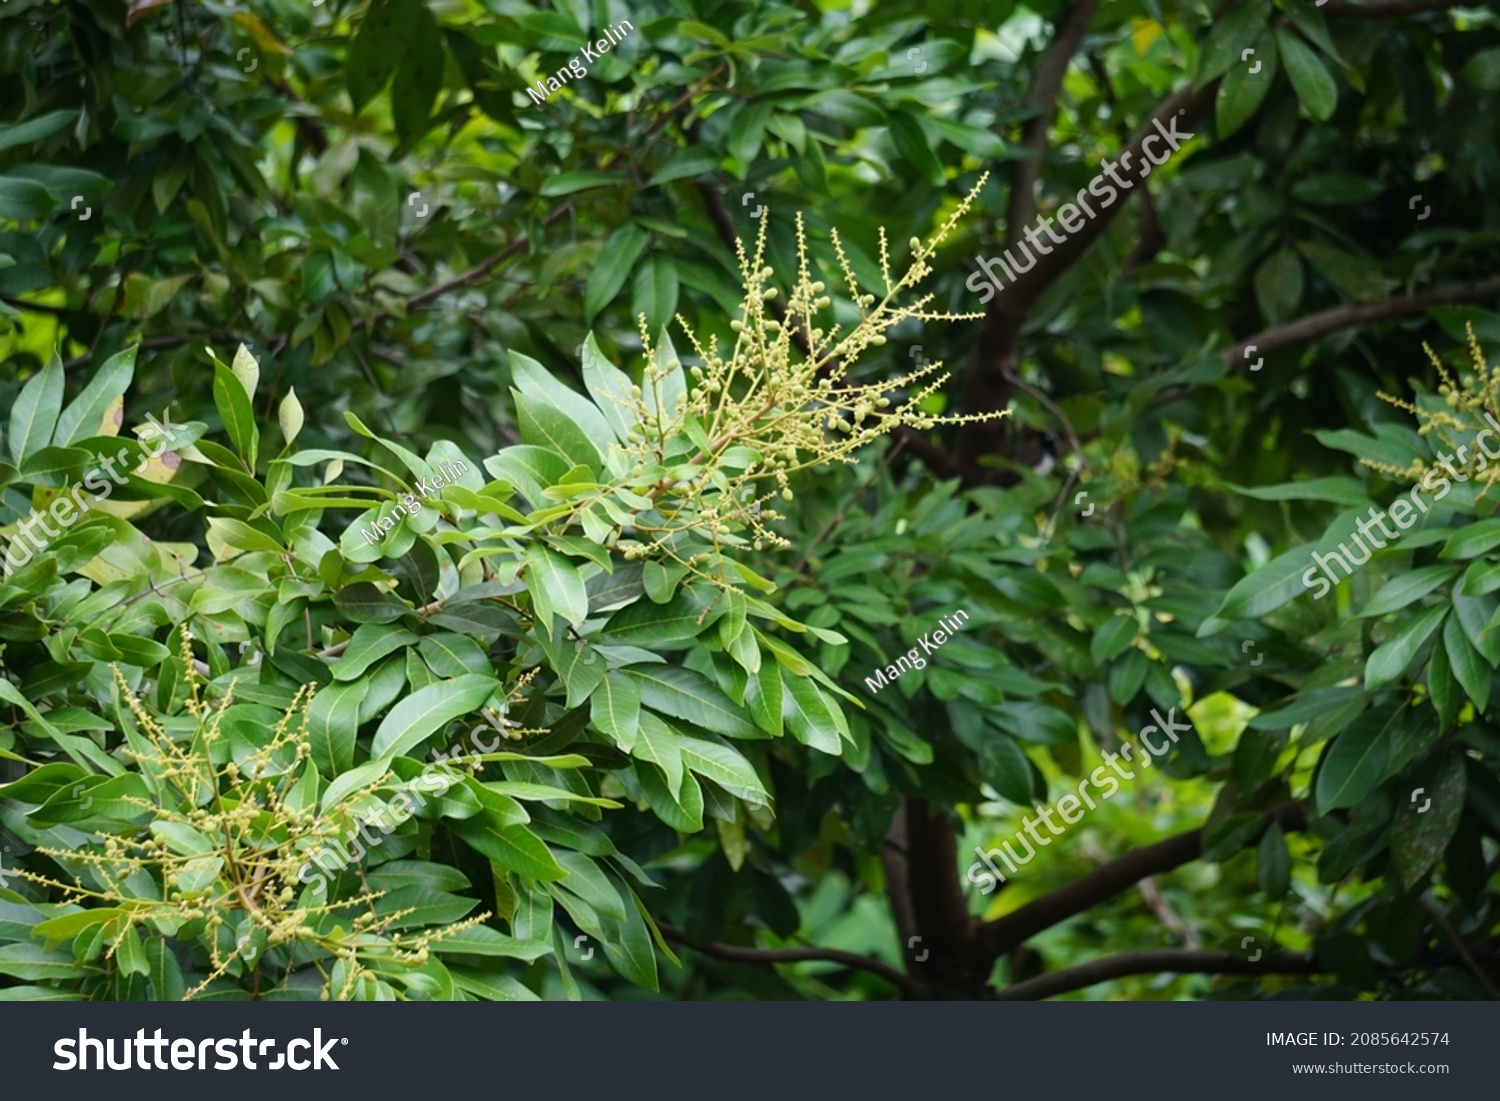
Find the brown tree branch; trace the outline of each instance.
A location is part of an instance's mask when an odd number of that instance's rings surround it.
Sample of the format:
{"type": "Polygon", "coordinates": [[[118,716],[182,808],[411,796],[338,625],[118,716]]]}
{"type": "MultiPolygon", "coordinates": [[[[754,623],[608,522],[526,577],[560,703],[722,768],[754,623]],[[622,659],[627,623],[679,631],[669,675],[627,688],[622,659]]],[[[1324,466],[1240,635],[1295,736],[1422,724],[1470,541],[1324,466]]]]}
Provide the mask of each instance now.
{"type": "Polygon", "coordinates": [[[1014,245],[1036,214],[1036,186],[1040,177],[1047,148],[1048,131],[1056,114],[1057,102],[1068,67],[1098,6],[1098,0],[1079,0],[1067,13],[1058,26],[1054,37],[1043,50],[1034,72],[1025,103],[1039,112],[1023,124],[1020,146],[1032,155],[1013,165],[1007,219],[1008,245],[1014,245]]]}
{"type": "Polygon", "coordinates": [[[872,957],[836,949],[816,947],[811,948],[765,949],[716,943],[699,945],[690,940],[683,930],[664,922],[658,922],[658,927],[666,938],[710,957],[729,961],[767,964],[815,961],[833,962],[872,973],[895,985],[905,993],[911,994],[920,992],[920,984],[909,976],[872,957]]]}
{"type": "Polygon", "coordinates": [[[1038,976],[1006,988],[995,995],[996,1000],[1038,1000],[1130,975],[1170,972],[1181,973],[1237,974],[1309,974],[1321,970],[1314,956],[1289,952],[1274,952],[1254,961],[1227,951],[1173,948],[1128,952],[1038,976]]]}
{"type": "MultiPolygon", "coordinates": [[[[1114,217],[1128,204],[1135,187],[1125,190],[1110,207],[1098,209],[1082,228],[1035,258],[1035,265],[1020,280],[1005,287],[989,305],[964,384],[965,408],[977,413],[1006,407],[1014,390],[1007,377],[1019,375],[1021,330],[1037,300],[1056,280],[1062,277],[1109,227],[1114,217]]],[[[1162,102],[1140,130],[1129,140],[1118,159],[1134,182],[1140,180],[1138,165],[1144,160],[1143,143],[1157,132],[1151,120],[1176,120],[1181,133],[1195,133],[1193,127],[1210,114],[1219,83],[1216,79],[1195,92],[1189,84],[1162,102]]],[[[968,425],[959,435],[959,466],[968,482],[980,485],[990,477],[979,462],[986,454],[1009,454],[1004,428],[994,421],[968,425]]],[[[1011,222],[1007,227],[1007,237],[1013,239],[1027,227],[1011,222]]]]}
{"type": "MultiPolygon", "coordinates": [[[[991,959],[1009,951],[1036,934],[1093,907],[1106,899],[1125,891],[1145,877],[1170,871],[1197,858],[1201,854],[1202,829],[1195,829],[1128,853],[986,925],[983,931],[985,951],[991,959]]],[[[1306,812],[1302,804],[1293,802],[1271,808],[1266,814],[1288,832],[1305,828],[1306,812]]]]}
{"type": "MultiPolygon", "coordinates": [[[[969,914],[968,902],[959,879],[958,835],[946,812],[921,799],[904,796],[906,843],[904,854],[906,886],[916,933],[922,937],[924,951],[908,968],[941,991],[943,997],[988,997],[986,982],[990,970],[980,935],[983,923],[969,914]]],[[[906,946],[911,933],[901,940],[906,946]]]]}
{"type": "MultiPolygon", "coordinates": [[[[1027,310],[1051,284],[1067,272],[1099,237],[1106,231],[1113,220],[1125,207],[1134,191],[1133,187],[1125,190],[1120,200],[1087,221],[1079,232],[1070,234],[1062,244],[1053,246],[1051,253],[1038,257],[1036,267],[1013,287],[1007,287],[1005,293],[997,296],[997,302],[1014,290],[1022,292],[1016,298],[1024,303],[1027,310]]],[[[1123,164],[1125,151],[1131,154],[1127,178],[1144,185],[1137,166],[1149,162],[1142,147],[1144,142],[1158,132],[1153,122],[1170,123],[1175,115],[1182,132],[1194,132],[1192,128],[1208,118],[1213,106],[1219,82],[1215,79],[1196,91],[1188,84],[1162,102],[1131,139],[1119,156],[1123,164]]]]}
{"type": "Polygon", "coordinates": [[[1253,346],[1257,357],[1290,345],[1305,342],[1338,330],[1421,313],[1435,306],[1460,303],[1488,301],[1500,297],[1500,275],[1486,279],[1428,289],[1411,295],[1382,299],[1374,302],[1341,306],[1310,315],[1284,325],[1263,331],[1238,342],[1222,353],[1224,361],[1231,366],[1244,362],[1245,350],[1253,346]]]}
{"type": "Polygon", "coordinates": [[[1439,905],[1429,897],[1424,895],[1420,900],[1421,906],[1437,928],[1449,942],[1467,968],[1477,979],[1491,1000],[1500,1000],[1500,990],[1472,954],[1459,932],[1439,905]]]}
{"type": "MultiPolygon", "coordinates": [[[[420,307],[450,291],[476,282],[506,260],[528,248],[531,242],[529,236],[523,234],[503,248],[467,271],[417,293],[409,298],[405,305],[408,310],[420,307]]],[[[543,221],[543,228],[549,228],[555,223],[573,212],[573,203],[569,201],[550,212],[543,221]]],[[[352,327],[360,328],[363,318],[355,318],[352,327]]],[[[384,310],[376,314],[376,321],[388,315],[384,310]]]]}
{"type": "MultiPolygon", "coordinates": [[[[237,334],[218,331],[206,333],[174,334],[144,338],[137,345],[139,352],[146,352],[179,346],[183,344],[196,342],[229,344],[252,343],[253,338],[241,336],[237,334]]],[[[65,362],[63,366],[65,371],[70,371],[90,362],[94,354],[93,349],[65,362]]]]}

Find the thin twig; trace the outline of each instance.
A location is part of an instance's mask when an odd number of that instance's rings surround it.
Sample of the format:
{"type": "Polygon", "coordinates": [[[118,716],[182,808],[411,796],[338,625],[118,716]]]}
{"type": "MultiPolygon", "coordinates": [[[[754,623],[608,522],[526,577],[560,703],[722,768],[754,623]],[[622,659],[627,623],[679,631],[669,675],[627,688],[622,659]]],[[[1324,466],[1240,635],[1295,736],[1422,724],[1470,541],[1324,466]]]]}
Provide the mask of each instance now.
{"type": "Polygon", "coordinates": [[[838,963],[875,974],[901,989],[905,993],[918,993],[922,987],[915,979],[872,957],[836,949],[816,947],[812,948],[767,949],[712,943],[702,946],[689,939],[683,930],[664,922],[658,922],[659,929],[668,939],[714,958],[737,962],[762,963],[787,963],[813,961],[822,961],[838,963]]]}

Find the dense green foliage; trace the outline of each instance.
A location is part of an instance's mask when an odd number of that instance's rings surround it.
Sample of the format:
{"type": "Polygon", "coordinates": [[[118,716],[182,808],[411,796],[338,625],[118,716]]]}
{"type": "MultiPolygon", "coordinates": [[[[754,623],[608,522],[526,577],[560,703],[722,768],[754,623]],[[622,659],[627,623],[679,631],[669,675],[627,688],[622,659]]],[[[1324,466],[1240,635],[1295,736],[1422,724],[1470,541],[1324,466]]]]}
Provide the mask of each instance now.
{"type": "Polygon", "coordinates": [[[0,13],[0,431],[0,535],[24,550],[19,527],[123,443],[130,474],[0,585],[0,837],[0,998],[1042,997],[1079,990],[1125,996],[1477,997],[1500,990],[1493,877],[1500,848],[1500,735],[1488,717],[1499,652],[1500,531],[1474,441],[1499,386],[1466,345],[1500,346],[1492,193],[1500,112],[1500,29],[1491,13],[1417,0],[1057,3],[820,5],[378,0],[321,4],[11,0],[0,13]],[[1172,708],[1191,724],[1165,757],[986,896],[972,863],[1172,708]],[[1195,136],[997,295],[979,300],[972,256],[997,256],[1160,127],[1195,136]],[[1451,491],[1322,599],[1303,574],[1462,444],[1451,491]],[[344,868],[308,874],[310,856],[401,798],[419,805],[344,868]],[[526,92],[625,22],[625,37],[542,103],[526,92]],[[921,241],[917,314],[873,305],[921,241]],[[878,692],[869,681],[961,610],[967,622],[878,692]],[[168,452],[130,430],[167,410],[168,452]],[[417,801],[436,751],[469,747],[417,801]],[[944,358],[958,377],[937,391],[912,375],[944,358]],[[1421,352],[1424,341],[1468,381],[1445,383],[1421,352]],[[931,247],[986,171],[973,210],[931,247]],[[764,228],[764,257],[735,252],[764,228]]]}

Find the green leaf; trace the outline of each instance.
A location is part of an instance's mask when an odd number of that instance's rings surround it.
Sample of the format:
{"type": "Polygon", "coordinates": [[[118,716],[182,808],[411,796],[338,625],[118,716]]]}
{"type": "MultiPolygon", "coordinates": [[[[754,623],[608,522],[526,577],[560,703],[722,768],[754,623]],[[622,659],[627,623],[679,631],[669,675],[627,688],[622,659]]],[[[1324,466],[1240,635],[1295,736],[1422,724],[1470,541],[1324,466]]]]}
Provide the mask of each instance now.
{"type": "MultiPolygon", "coordinates": [[[[477,925],[443,937],[431,943],[431,951],[441,954],[458,954],[485,957],[506,957],[531,961],[549,953],[551,948],[544,940],[523,940],[508,936],[486,925],[477,925]]],[[[383,865],[379,871],[384,872],[390,865],[383,865]]],[[[372,886],[376,877],[371,875],[372,886]]]]}
{"type": "Polygon", "coordinates": [[[1401,629],[1395,636],[1375,649],[1368,657],[1365,672],[1365,690],[1372,692],[1398,679],[1415,659],[1419,650],[1448,613],[1447,606],[1439,605],[1428,609],[1401,629]]]}
{"type": "Polygon", "coordinates": [[[753,766],[741,753],[731,747],[703,739],[678,735],[677,746],[683,763],[688,769],[713,782],[733,796],[760,806],[770,806],[770,798],[753,766]]]}
{"type": "Polygon", "coordinates": [[[1467,525],[1457,530],[1449,536],[1439,556],[1446,559],[1464,559],[1475,558],[1500,545],[1500,519],[1489,519],[1467,525]]]}
{"type": "MultiPolygon", "coordinates": [[[[581,795],[569,790],[548,785],[514,781],[484,783],[482,787],[491,793],[499,793],[519,800],[580,802],[608,808],[618,808],[623,805],[610,799],[587,795],[581,795]]],[[[568,755],[563,758],[550,758],[554,761],[561,760],[568,762],[574,755],[568,755]]],[[[549,759],[531,758],[539,763],[549,759]]],[[[500,755],[485,755],[485,760],[500,755]]]]}
{"type": "Polygon", "coordinates": [[[1427,682],[1429,694],[1439,718],[1439,730],[1443,731],[1452,725],[1463,703],[1460,686],[1452,670],[1446,644],[1446,623],[1443,641],[1434,647],[1427,673],[1427,682]]]}
{"type": "MultiPolygon", "coordinates": [[[[1362,255],[1315,240],[1297,240],[1296,248],[1318,272],[1351,298],[1361,300],[1385,294],[1396,282],[1383,275],[1379,267],[1362,255]]],[[[1418,455],[1416,449],[1401,445],[1383,433],[1384,438],[1373,440],[1348,430],[1336,432],[1314,432],[1315,437],[1323,441],[1345,435],[1357,439],[1387,455],[1405,454],[1409,457],[1403,463],[1418,455]]]]}
{"type": "Polygon", "coordinates": [[[1466,799],[1466,787],[1463,752],[1451,747],[1436,760],[1429,763],[1418,772],[1412,792],[1401,791],[1390,835],[1392,859],[1404,887],[1410,892],[1436,863],[1456,834],[1466,799]]]}
{"type": "Polygon", "coordinates": [[[746,704],[756,725],[762,730],[773,737],[781,737],[784,730],[784,720],[782,704],[783,694],[783,680],[780,661],[774,662],[764,662],[750,679],[745,699],[746,704]]]}
{"type": "Polygon", "coordinates": [[[96,435],[108,410],[125,392],[133,378],[137,346],[132,346],[109,358],[99,369],[86,387],[62,412],[57,423],[52,443],[62,446],[96,435]]]}
{"type": "MultiPolygon", "coordinates": [[[[671,648],[670,644],[698,638],[722,616],[724,601],[707,596],[696,588],[688,587],[679,591],[664,605],[641,601],[626,606],[612,616],[604,628],[610,642],[620,641],[655,649],[661,647],[671,648]]],[[[643,576],[650,576],[652,563],[648,563],[643,576]]]]}
{"type": "Polygon", "coordinates": [[[597,187],[617,187],[630,183],[625,173],[585,170],[555,174],[548,177],[541,187],[539,193],[541,197],[550,198],[559,197],[579,191],[597,187]]]}
{"type": "Polygon", "coordinates": [[[1245,40],[1235,43],[1234,58],[1216,94],[1215,108],[1217,137],[1222,141],[1234,134],[1257,112],[1274,83],[1279,67],[1279,57],[1274,38],[1263,34],[1250,43],[1256,54],[1243,61],[1239,59],[1245,40]],[[1258,61],[1260,69],[1251,72],[1258,61]]]}
{"type": "Polygon", "coordinates": [[[378,661],[398,649],[417,644],[419,640],[415,634],[402,628],[368,623],[357,628],[344,651],[333,667],[332,675],[334,680],[345,682],[355,680],[378,661]]]}
{"type": "Polygon", "coordinates": [[[1023,740],[1047,745],[1072,746],[1078,743],[1077,724],[1073,717],[1060,709],[1031,701],[1011,700],[1000,705],[990,714],[993,721],[1012,735],[1023,740]]]}
{"type": "Polygon", "coordinates": [[[57,209],[57,200],[45,186],[33,180],[0,174],[0,217],[8,221],[24,222],[45,219],[57,209]]]}
{"type": "Polygon", "coordinates": [[[152,802],[150,791],[141,777],[132,772],[106,779],[94,775],[85,780],[81,791],[78,785],[57,791],[40,807],[27,816],[28,823],[40,825],[75,822],[96,817],[119,822],[132,822],[150,812],[140,804],[152,802]]]}
{"type": "Polygon", "coordinates": [[[1469,641],[1457,616],[1452,616],[1445,623],[1443,629],[1443,644],[1452,673],[1480,713],[1487,709],[1491,686],[1491,672],[1481,656],[1469,641]]]}
{"type": "Polygon", "coordinates": [[[1500,562],[1478,560],[1471,563],[1465,572],[1459,589],[1460,595],[1471,596],[1484,595],[1500,589],[1500,562]]]}
{"type": "Polygon", "coordinates": [[[260,376],[260,366],[258,361],[244,344],[239,344],[230,366],[231,371],[241,383],[253,403],[260,376]]]}
{"type": "Polygon", "coordinates": [[[1243,792],[1255,792],[1270,778],[1277,758],[1286,743],[1286,736],[1279,733],[1248,728],[1241,736],[1232,758],[1232,776],[1243,792]]]}
{"type": "Polygon", "coordinates": [[[648,187],[683,178],[704,176],[713,173],[718,167],[719,157],[713,149],[700,145],[692,145],[677,150],[664,165],[647,180],[648,187]]]}
{"type": "Polygon", "coordinates": [[[245,551],[264,551],[280,556],[288,553],[285,547],[261,531],[242,521],[230,518],[210,517],[207,522],[209,528],[226,546],[245,551]]]}
{"type": "MultiPolygon", "coordinates": [[[[1291,17],[1293,22],[1306,38],[1319,48],[1324,54],[1341,66],[1348,72],[1353,72],[1338,52],[1327,29],[1327,25],[1318,7],[1306,0],[1283,0],[1282,7],[1291,17]]],[[[1365,90],[1356,73],[1350,76],[1350,82],[1360,93],[1365,90]]]]}
{"type": "Polygon", "coordinates": [[[655,992],[659,990],[658,971],[646,909],[627,887],[630,897],[624,920],[612,927],[610,941],[605,944],[606,955],[610,963],[621,976],[640,987],[655,992]]]}
{"type": "Polygon", "coordinates": [[[1320,122],[1328,120],[1334,112],[1338,99],[1336,83],[1315,52],[1290,30],[1278,28],[1275,33],[1281,56],[1287,67],[1288,74],[1305,116],[1320,122]]]}
{"type": "Polygon", "coordinates": [[[325,776],[331,778],[349,770],[353,766],[354,749],[359,721],[359,705],[369,688],[367,680],[350,683],[335,683],[319,690],[310,704],[308,715],[308,737],[314,766],[325,776]]]}
{"type": "Polygon", "coordinates": [[[98,968],[79,966],[69,955],[46,951],[41,944],[25,943],[0,945],[0,975],[6,975],[25,980],[54,980],[75,981],[89,974],[98,972],[98,968]]]}
{"type": "Polygon", "coordinates": [[[588,615],[588,601],[584,583],[577,570],[567,559],[539,543],[531,543],[526,550],[525,565],[527,587],[543,629],[550,633],[550,624],[554,613],[575,627],[580,626],[588,615]]]}
{"type": "Polygon", "coordinates": [[[446,57],[438,27],[429,7],[424,3],[413,3],[406,17],[406,30],[404,47],[391,89],[392,115],[396,130],[404,145],[409,145],[429,128],[433,102],[441,90],[446,57]]]}
{"type": "Polygon", "coordinates": [[[633,752],[642,724],[640,685],[618,670],[610,670],[604,677],[590,698],[592,723],[595,727],[612,737],[622,751],[633,752]]]}
{"type": "Polygon", "coordinates": [[[672,828],[688,833],[695,833],[703,830],[703,813],[704,805],[702,789],[693,775],[684,775],[680,799],[674,799],[667,787],[665,780],[656,769],[645,769],[638,772],[642,790],[652,811],[665,823],[672,828]]]}
{"type": "Polygon", "coordinates": [[[765,129],[772,113],[772,106],[769,102],[761,101],[746,104],[742,112],[737,118],[728,139],[727,147],[731,155],[743,165],[750,165],[761,148],[765,129]]]}
{"type": "Polygon", "coordinates": [[[349,49],[344,63],[345,81],[356,114],[373,99],[391,78],[405,46],[404,24],[407,13],[399,0],[372,0],[349,49]]]}
{"type": "Polygon", "coordinates": [[[289,447],[300,432],[304,422],[304,413],[301,405],[295,394],[295,387],[289,387],[287,394],[278,407],[278,424],[283,436],[285,444],[289,447]]]}
{"type": "Polygon", "coordinates": [[[1461,624],[1468,639],[1493,669],[1500,662],[1500,631],[1493,630],[1497,608],[1497,599],[1490,595],[1471,597],[1460,593],[1461,581],[1455,584],[1451,597],[1454,611],[1461,624]]]}
{"type": "Polygon", "coordinates": [[[482,815],[466,820],[448,820],[447,827],[478,852],[505,868],[535,879],[556,880],[565,878],[568,873],[557,862],[543,841],[523,825],[500,825],[488,817],[482,815]]]}
{"type": "Polygon", "coordinates": [[[467,636],[453,632],[443,631],[423,637],[418,646],[419,652],[433,672],[440,678],[453,678],[468,674],[484,674],[490,672],[493,667],[483,647],[467,636]]]}
{"type": "Polygon", "coordinates": [[[605,243],[598,261],[589,275],[584,294],[584,310],[586,323],[592,324],[594,319],[617,295],[651,240],[649,233],[633,223],[628,223],[616,230],[605,243]]]}
{"type": "Polygon", "coordinates": [[[740,709],[717,687],[696,671],[681,666],[663,665],[644,668],[630,668],[624,671],[640,684],[642,705],[658,712],[690,723],[701,728],[732,737],[757,738],[763,735],[744,718],[740,709]]]}
{"type": "Polygon", "coordinates": [[[126,927],[117,940],[115,946],[115,958],[121,975],[136,975],[145,976],[149,974],[149,962],[135,925],[131,925],[126,927]]]}
{"type": "Polygon", "coordinates": [[[377,729],[372,744],[372,758],[387,763],[394,757],[404,754],[451,720],[478,710],[501,684],[494,676],[466,675],[452,680],[439,682],[418,690],[395,704],[377,729]]]}
{"type": "Polygon", "coordinates": [[[181,968],[173,949],[163,937],[151,937],[146,945],[148,968],[147,976],[151,986],[153,1000],[163,1002],[182,1002],[186,988],[181,968]]]}
{"type": "Polygon", "coordinates": [[[659,252],[649,256],[644,264],[637,268],[632,292],[632,316],[646,314],[648,331],[655,331],[666,325],[676,313],[679,293],[678,276],[670,256],[659,252]]]}
{"type": "Polygon", "coordinates": [[[400,911],[412,911],[391,921],[389,927],[394,929],[449,925],[465,917],[477,904],[475,900],[465,898],[426,886],[412,885],[394,889],[375,901],[373,908],[375,913],[384,917],[400,911]]]}
{"type": "Polygon", "coordinates": [[[1230,589],[1214,617],[1225,620],[1258,619],[1308,591],[1302,580],[1311,562],[1310,547],[1300,546],[1285,552],[1239,581],[1230,589]]]}
{"type": "Polygon", "coordinates": [[[1253,64],[1253,58],[1247,61],[1241,58],[1243,48],[1254,41],[1267,22],[1271,12],[1270,0],[1251,0],[1238,5],[1216,20],[1202,47],[1194,83],[1195,88],[1201,88],[1235,66],[1246,68],[1253,64]]]}
{"type": "Polygon", "coordinates": [[[568,462],[550,449],[524,445],[516,445],[504,449],[496,455],[484,460],[485,469],[495,478],[503,480],[515,486],[535,509],[547,503],[542,493],[544,489],[557,484],[568,474],[570,468],[568,462]]]}
{"type": "MultiPolygon", "coordinates": [[[[1425,458],[1416,448],[1386,437],[1374,437],[1349,429],[1314,431],[1313,435],[1323,446],[1349,453],[1359,458],[1372,460],[1377,463],[1404,468],[1414,459],[1425,458]]],[[[1357,257],[1321,245],[1322,254],[1298,241],[1299,251],[1333,282],[1339,283],[1339,273],[1323,272],[1330,256],[1336,254],[1352,273],[1367,265],[1357,257]]],[[[1345,524],[1341,517],[1340,531],[1352,530],[1352,523],[1345,524]]],[[[1362,510],[1363,504],[1354,506],[1362,510]]]]}
{"type": "Polygon", "coordinates": [[[526,444],[546,448],[563,457],[570,468],[582,465],[592,471],[597,471],[601,463],[600,453],[582,428],[555,404],[513,389],[519,430],[526,444]]]}
{"type": "Polygon", "coordinates": [[[59,945],[71,941],[81,933],[129,914],[130,910],[120,907],[103,907],[78,911],[39,922],[30,929],[32,937],[40,937],[46,941],[46,950],[52,953],[59,945]]]}
{"type": "Polygon", "coordinates": [[[19,145],[32,143],[58,132],[74,121],[78,116],[77,109],[64,109],[50,112],[22,122],[0,126],[0,151],[4,151],[19,145]]]}
{"type": "MultiPolygon", "coordinates": [[[[1500,89],[1500,48],[1493,48],[1476,53],[1470,58],[1461,71],[1461,78],[1472,87],[1482,91],[1492,91],[1500,89]]],[[[4,148],[3,138],[0,138],[0,148],[4,148]]]]}
{"type": "MultiPolygon", "coordinates": [[[[571,449],[559,452],[569,456],[573,465],[596,466],[607,447],[607,438],[611,433],[610,421],[594,403],[561,383],[536,360],[512,350],[509,354],[513,385],[523,394],[537,403],[549,405],[561,410],[572,423],[588,439],[587,447],[576,452],[571,449]]],[[[591,358],[585,353],[585,365],[591,358]]],[[[629,394],[628,380],[625,393],[629,394]]]]}
{"type": "Polygon", "coordinates": [[[1029,806],[1033,796],[1034,782],[1032,766],[1024,751],[1011,736],[998,731],[986,730],[979,748],[979,765],[982,776],[1002,797],[1021,806],[1029,806]]]}
{"type": "Polygon", "coordinates": [[[1090,646],[1090,653],[1095,663],[1101,665],[1117,657],[1131,646],[1140,628],[1134,615],[1114,615],[1097,629],[1090,646]]]}
{"type": "Polygon", "coordinates": [[[243,461],[247,470],[253,471],[256,464],[258,441],[258,433],[250,400],[244,386],[228,367],[215,361],[214,368],[213,394],[215,404],[234,449],[243,461]]]}
{"type": "Polygon", "coordinates": [[[357,582],[334,593],[334,604],[342,615],[356,622],[390,624],[413,610],[393,594],[383,591],[370,582],[357,582]]]}
{"type": "Polygon", "coordinates": [[[910,166],[920,174],[925,176],[929,185],[935,188],[942,188],[946,182],[942,165],[933,150],[926,133],[917,117],[905,112],[892,111],[890,115],[890,134],[898,155],[910,166]]]}
{"type": "Polygon", "coordinates": [[[566,896],[583,902],[601,919],[612,922],[623,921],[626,915],[626,907],[610,879],[591,858],[581,853],[565,851],[556,855],[557,862],[569,873],[567,879],[549,890],[562,902],[566,896]]]}
{"type": "Polygon", "coordinates": [[[585,386],[611,430],[616,440],[626,442],[630,428],[637,424],[633,411],[632,384],[628,376],[612,364],[600,350],[591,332],[584,343],[583,360],[583,375],[585,386]]]}
{"type": "Polygon", "coordinates": [[[1325,814],[1334,809],[1355,806],[1367,797],[1378,785],[1389,751],[1389,725],[1402,711],[1393,712],[1373,711],[1363,714],[1333,740],[1323,757],[1315,782],[1315,797],[1318,813],[1325,814]]]}
{"type": "Polygon", "coordinates": [[[64,376],[61,362],[55,353],[49,359],[45,367],[28,381],[19,394],[11,411],[8,440],[9,452],[13,462],[20,464],[26,457],[51,443],[61,408],[64,390],[64,376]]]}
{"type": "Polygon", "coordinates": [[[1415,602],[1428,594],[1453,576],[1456,568],[1439,564],[1419,568],[1396,576],[1384,586],[1359,614],[1365,617],[1388,614],[1415,602]]]}
{"type": "Polygon", "coordinates": [[[630,751],[637,759],[650,762],[660,769],[672,799],[680,801],[684,767],[678,744],[682,738],[667,722],[649,711],[642,711],[639,716],[639,737],[632,745],[630,751]]]}
{"type": "Polygon", "coordinates": [[[836,755],[842,752],[839,737],[849,738],[849,726],[837,704],[830,700],[814,682],[800,676],[784,680],[781,712],[788,732],[802,744],[825,753],[836,755]]]}
{"type": "Polygon", "coordinates": [[[1254,278],[1255,294],[1263,314],[1270,323],[1277,324],[1293,316],[1304,291],[1302,260],[1294,248],[1283,247],[1270,255],[1257,271],[1254,278]]]}
{"type": "Polygon", "coordinates": [[[1279,824],[1273,821],[1262,837],[1259,848],[1258,861],[1259,885],[1270,900],[1281,899],[1289,889],[1291,867],[1289,850],[1279,824]]]}

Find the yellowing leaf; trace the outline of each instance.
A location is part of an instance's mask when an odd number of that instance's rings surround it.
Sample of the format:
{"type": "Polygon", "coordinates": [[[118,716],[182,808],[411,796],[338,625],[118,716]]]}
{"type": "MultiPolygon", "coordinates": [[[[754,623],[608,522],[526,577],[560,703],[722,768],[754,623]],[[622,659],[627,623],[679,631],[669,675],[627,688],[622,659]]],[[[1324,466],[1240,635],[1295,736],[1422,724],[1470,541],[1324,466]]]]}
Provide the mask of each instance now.
{"type": "Polygon", "coordinates": [[[1160,24],[1153,20],[1141,18],[1134,20],[1131,38],[1137,56],[1144,56],[1154,42],[1163,36],[1164,31],[1160,24]]]}
{"type": "Polygon", "coordinates": [[[117,436],[123,423],[123,412],[124,400],[122,395],[114,399],[103,414],[95,435],[100,436],[117,436]]]}

